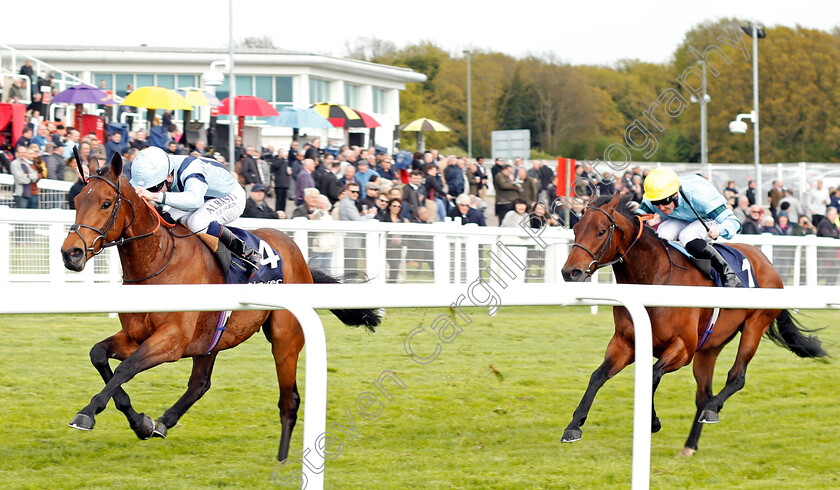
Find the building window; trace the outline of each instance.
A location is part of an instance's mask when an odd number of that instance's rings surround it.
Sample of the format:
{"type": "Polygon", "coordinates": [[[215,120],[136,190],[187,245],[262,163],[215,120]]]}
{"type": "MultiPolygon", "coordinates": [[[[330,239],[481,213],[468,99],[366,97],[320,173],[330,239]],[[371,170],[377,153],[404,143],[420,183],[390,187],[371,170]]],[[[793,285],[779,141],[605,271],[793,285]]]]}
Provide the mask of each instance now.
{"type": "Polygon", "coordinates": [[[255,85],[254,95],[270,102],[274,99],[273,94],[273,82],[272,77],[268,76],[254,76],[254,87],[255,85]]]}
{"type": "Polygon", "coordinates": [[[254,95],[253,90],[253,76],[236,76],[236,88],[235,86],[237,96],[246,95],[250,96],[254,95]]]}
{"type": "Polygon", "coordinates": [[[128,84],[134,84],[134,75],[130,74],[115,74],[115,86],[116,94],[121,97],[125,97],[128,92],[128,84]]]}
{"type": "Polygon", "coordinates": [[[274,77],[275,83],[275,95],[274,97],[275,107],[279,109],[286,106],[291,107],[293,103],[293,78],[289,76],[284,76],[280,77],[274,77]]]}
{"type": "Polygon", "coordinates": [[[177,81],[176,88],[198,87],[196,75],[177,75],[177,81]]]}
{"type": "Polygon", "coordinates": [[[309,78],[310,90],[310,103],[313,104],[330,101],[331,97],[330,86],[330,82],[328,81],[315,78],[309,78]]]}
{"type": "Polygon", "coordinates": [[[344,83],[345,101],[345,105],[346,105],[352,108],[357,108],[359,105],[359,92],[360,86],[356,85],[344,83]]]}
{"type": "Polygon", "coordinates": [[[157,75],[157,86],[169,89],[175,89],[175,75],[157,75]]]}
{"type": "Polygon", "coordinates": [[[140,87],[147,86],[154,86],[154,75],[145,75],[147,74],[141,75],[136,75],[136,80],[135,89],[140,87]]]}
{"type": "Polygon", "coordinates": [[[386,102],[385,91],[384,89],[374,88],[373,91],[373,112],[376,113],[382,114],[386,113],[386,102]]]}
{"type": "Polygon", "coordinates": [[[96,73],[94,76],[94,86],[101,89],[100,84],[103,80],[105,83],[105,90],[112,90],[114,87],[113,74],[96,73]]]}

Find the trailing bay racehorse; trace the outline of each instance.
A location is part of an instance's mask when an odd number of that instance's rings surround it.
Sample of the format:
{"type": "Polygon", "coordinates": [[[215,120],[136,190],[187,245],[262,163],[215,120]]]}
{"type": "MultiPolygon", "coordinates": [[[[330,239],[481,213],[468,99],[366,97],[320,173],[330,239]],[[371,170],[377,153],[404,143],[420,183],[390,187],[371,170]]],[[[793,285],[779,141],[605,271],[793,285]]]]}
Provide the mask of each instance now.
{"type": "MultiPolygon", "coordinates": [[[[714,310],[709,308],[658,308],[646,308],[651,320],[654,354],[658,359],[653,368],[653,390],[654,394],[663,375],[694,362],[693,372],[697,383],[696,402],[697,413],[681,456],[691,456],[696,452],[703,423],[716,423],[726,400],[744,386],[746,370],[758,347],[760,339],[764,335],[801,357],[814,358],[827,356],[819,340],[796,322],[786,309],[721,309],[711,334],[705,334],[714,310]],[[712,379],[715,362],[723,347],[734,338],[737,332],[741,333],[736,359],[728,374],[724,388],[715,396],[712,391],[712,379]]],[[[575,242],[562,271],[565,281],[582,281],[604,266],[612,265],[618,283],[686,286],[712,286],[713,282],[684,255],[662,240],[637,216],[629,215],[618,193],[608,202],[596,207],[589,207],[574,228],[575,242]]],[[[573,442],[582,438],[581,430],[597,392],[604,383],[634,361],[634,331],[631,317],[624,307],[613,307],[615,332],[607,348],[604,361],[593,373],[584,395],[563,435],[563,442],[573,442]]],[[[783,282],[771,263],[759,249],[750,245],[730,244],[746,256],[760,288],[783,288],[783,282]]],[[[652,432],[660,431],[661,423],[654,408],[652,415],[652,432]]]]}
{"type": "MultiPolygon", "coordinates": [[[[121,313],[119,317],[122,327],[119,332],[95,345],[90,352],[91,361],[107,385],[76,416],[70,425],[78,429],[93,430],[96,414],[102,412],[111,398],[127,418],[130,426],[139,438],[164,437],[192,405],[210,389],[212,371],[218,352],[235,347],[250,337],[261,327],[272,348],[280,391],[279,407],[282,430],[278,454],[279,461],[286,459],[301,400],[296,385],[296,372],[298,357],[304,343],[303,332],[296,318],[286,310],[236,311],[232,313],[220,338],[215,338],[220,312],[202,312],[121,313]],[[185,394],[157,420],[135,411],[122,385],[140,372],[166,362],[176,361],[185,357],[193,358],[193,367],[185,394]],[[113,358],[122,361],[113,372],[108,362],[113,358]]],[[[66,269],[81,271],[89,260],[109,246],[117,246],[125,284],[223,284],[226,277],[213,253],[203,240],[183,226],[165,227],[159,214],[141,198],[121,175],[123,164],[120,155],[116,153],[109,166],[91,177],[75,200],[76,218],[61,250],[66,269]]],[[[260,229],[252,232],[266,242],[282,257],[284,283],[336,283],[340,281],[318,270],[310,270],[300,250],[288,236],[274,229],[260,229]]],[[[331,310],[344,324],[365,327],[372,332],[382,319],[377,309],[331,310]]],[[[281,284],[276,294],[283,294],[281,284]]],[[[131,294],[131,288],[127,287],[125,294],[131,294]]]]}

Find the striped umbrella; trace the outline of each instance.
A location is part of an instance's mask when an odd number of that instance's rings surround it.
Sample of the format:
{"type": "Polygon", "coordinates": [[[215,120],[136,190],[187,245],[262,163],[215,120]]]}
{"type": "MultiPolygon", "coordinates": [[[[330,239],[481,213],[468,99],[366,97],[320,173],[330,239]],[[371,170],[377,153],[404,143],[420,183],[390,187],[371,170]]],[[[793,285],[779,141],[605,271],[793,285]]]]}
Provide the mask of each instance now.
{"type": "Polygon", "coordinates": [[[353,109],[345,105],[337,104],[326,102],[315,104],[311,107],[320,115],[330,120],[330,123],[335,127],[349,127],[347,120],[360,120],[361,116],[353,109]]]}
{"type": "Polygon", "coordinates": [[[405,124],[398,128],[402,131],[417,131],[417,151],[425,151],[425,138],[423,132],[448,132],[452,130],[450,128],[436,121],[426,118],[420,118],[405,124]]]}
{"type": "Polygon", "coordinates": [[[424,131],[439,132],[448,132],[452,130],[450,128],[436,121],[426,118],[420,118],[400,126],[400,131],[415,131],[420,132],[424,131]]]}
{"type": "Polygon", "coordinates": [[[222,105],[220,100],[213,94],[195,87],[186,87],[182,88],[176,89],[176,93],[184,97],[190,105],[195,106],[208,107],[216,107],[222,105]]]}
{"type": "Polygon", "coordinates": [[[382,126],[373,117],[361,111],[356,110],[357,114],[361,117],[358,119],[349,119],[345,120],[344,127],[349,128],[368,128],[370,129],[382,126]]]}

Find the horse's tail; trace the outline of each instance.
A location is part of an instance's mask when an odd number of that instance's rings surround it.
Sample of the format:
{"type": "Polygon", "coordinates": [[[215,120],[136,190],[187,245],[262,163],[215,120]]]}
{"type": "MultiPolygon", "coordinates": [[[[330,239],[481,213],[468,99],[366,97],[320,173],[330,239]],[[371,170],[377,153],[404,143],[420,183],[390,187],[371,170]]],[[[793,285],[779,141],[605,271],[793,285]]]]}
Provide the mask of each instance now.
{"type": "MultiPolygon", "coordinates": [[[[346,325],[351,326],[363,326],[371,332],[374,332],[376,326],[380,325],[382,318],[382,309],[333,309],[329,310],[346,325]]],[[[319,269],[311,268],[310,269],[314,284],[339,284],[344,282],[349,279],[354,279],[358,281],[359,277],[347,276],[342,279],[333,276],[319,269]]],[[[361,282],[367,282],[363,277],[361,282]]]]}
{"type": "Polygon", "coordinates": [[[821,341],[814,335],[807,335],[816,331],[806,328],[786,310],[783,310],[771,324],[765,335],[778,345],[786,348],[798,356],[805,358],[821,358],[829,356],[822,347],[821,341]]]}

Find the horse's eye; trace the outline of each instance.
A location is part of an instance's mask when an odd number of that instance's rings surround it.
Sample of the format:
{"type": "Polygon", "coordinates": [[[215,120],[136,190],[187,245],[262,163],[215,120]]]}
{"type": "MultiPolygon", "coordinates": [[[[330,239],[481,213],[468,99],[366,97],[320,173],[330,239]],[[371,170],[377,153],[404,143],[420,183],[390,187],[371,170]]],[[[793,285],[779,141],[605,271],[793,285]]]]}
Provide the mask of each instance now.
{"type": "Polygon", "coordinates": [[[112,202],[109,199],[102,204],[101,209],[107,209],[111,207],[112,202]]]}
{"type": "Polygon", "coordinates": [[[598,234],[599,237],[605,235],[605,234],[607,230],[606,229],[602,229],[604,230],[601,230],[598,234]]]}

